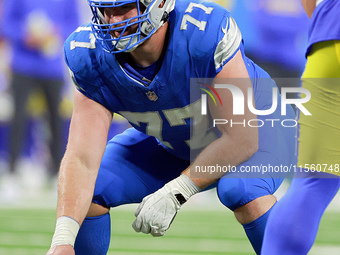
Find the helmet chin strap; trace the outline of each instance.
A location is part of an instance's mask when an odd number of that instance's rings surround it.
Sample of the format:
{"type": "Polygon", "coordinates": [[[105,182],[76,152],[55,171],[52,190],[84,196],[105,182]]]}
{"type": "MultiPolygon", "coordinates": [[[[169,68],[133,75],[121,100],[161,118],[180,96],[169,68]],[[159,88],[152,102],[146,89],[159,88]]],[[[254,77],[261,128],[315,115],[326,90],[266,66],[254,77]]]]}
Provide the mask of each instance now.
{"type": "MultiPolygon", "coordinates": [[[[133,36],[132,39],[130,38],[124,38],[119,40],[117,44],[117,41],[112,41],[113,46],[117,49],[119,50],[123,50],[127,48],[129,46],[127,45],[132,45],[137,42],[137,35],[133,36]]],[[[129,49],[125,50],[125,52],[130,52],[136,49],[142,42],[139,43],[129,49]]],[[[115,39],[117,38],[112,37],[115,39]]]]}

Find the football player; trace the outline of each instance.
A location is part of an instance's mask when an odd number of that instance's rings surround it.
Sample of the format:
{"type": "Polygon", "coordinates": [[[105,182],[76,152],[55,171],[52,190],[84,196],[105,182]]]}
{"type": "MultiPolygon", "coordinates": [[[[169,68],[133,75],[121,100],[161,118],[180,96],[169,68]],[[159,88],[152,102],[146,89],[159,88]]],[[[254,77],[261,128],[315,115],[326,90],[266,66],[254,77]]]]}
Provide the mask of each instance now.
{"type": "Polygon", "coordinates": [[[273,194],[282,182],[283,175],[268,172],[254,177],[242,174],[241,170],[264,164],[275,166],[292,164],[294,152],[294,128],[279,124],[286,118],[294,120],[294,113],[291,107],[281,109],[280,95],[273,96],[276,86],[267,73],[245,56],[241,34],[234,20],[226,9],[212,2],[161,0],[88,0],[93,16],[92,22],[79,27],[67,40],[64,47],[65,59],[75,83],[74,106],[67,149],[61,164],[58,194],[57,223],[49,254],[107,254],[110,238],[110,208],[130,203],[140,203],[135,213],[136,219],[132,225],[135,231],[156,236],[163,236],[180,208],[191,196],[205,189],[216,187],[220,201],[235,213],[236,218],[243,226],[256,252],[260,253],[265,224],[270,211],[276,201],[273,194]],[[191,89],[191,78],[203,78],[199,82],[203,89],[211,88],[221,101],[215,105],[209,100],[209,118],[220,120],[232,120],[234,124],[218,125],[218,130],[213,129],[201,112],[204,97],[195,89],[191,89]],[[238,104],[239,108],[233,109],[233,94],[221,84],[231,78],[239,96],[250,94],[249,99],[254,102],[257,110],[267,111],[268,115],[257,116],[250,110],[253,105],[238,104]],[[125,117],[134,126],[107,142],[107,134],[114,112],[125,117]],[[236,166],[236,171],[228,173],[217,171],[213,174],[195,173],[194,168],[213,166],[236,166]],[[242,114],[233,114],[233,110],[243,110],[242,114]],[[281,110],[286,110],[286,115],[281,115],[281,110]],[[213,82],[204,78],[214,78],[213,82]],[[222,86],[215,86],[217,82],[222,86]]]}
{"type": "Polygon", "coordinates": [[[274,209],[269,219],[265,234],[262,255],[278,255],[287,254],[294,255],[307,254],[311,248],[315,240],[321,218],[325,210],[339,189],[340,183],[339,172],[340,160],[340,134],[339,127],[340,119],[339,115],[340,109],[339,97],[340,93],[340,25],[339,20],[340,0],[302,0],[306,12],[311,19],[308,48],[306,53],[307,63],[302,78],[302,86],[311,92],[312,98],[306,105],[313,116],[305,116],[301,114],[299,120],[299,143],[297,172],[287,192],[274,209]]]}

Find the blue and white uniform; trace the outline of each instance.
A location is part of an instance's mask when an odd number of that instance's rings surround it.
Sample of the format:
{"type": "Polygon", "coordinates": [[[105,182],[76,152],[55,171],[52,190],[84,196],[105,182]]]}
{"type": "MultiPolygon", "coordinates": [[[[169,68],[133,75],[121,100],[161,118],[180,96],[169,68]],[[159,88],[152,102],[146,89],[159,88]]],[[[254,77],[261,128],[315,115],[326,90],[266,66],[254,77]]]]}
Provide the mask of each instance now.
{"type": "MultiPolygon", "coordinates": [[[[159,71],[150,83],[130,74],[118,61],[116,55],[103,51],[100,44],[96,42],[89,25],[80,26],[65,42],[65,60],[73,74],[73,78],[79,91],[88,97],[99,103],[111,111],[123,115],[131,124],[135,128],[113,138],[109,143],[107,151],[103,160],[103,166],[109,159],[108,152],[113,143],[123,146],[130,146],[135,145],[145,140],[154,140],[174,156],[182,160],[190,160],[190,149],[186,141],[190,139],[190,120],[195,102],[190,103],[190,78],[208,77],[213,78],[234,55],[239,49],[243,52],[242,38],[239,29],[227,10],[214,3],[206,2],[201,4],[197,2],[179,1],[169,17],[169,41],[159,71]],[[172,122],[175,114],[180,114],[186,121],[181,125],[172,122]]],[[[260,137],[260,152],[267,149],[267,153],[279,153],[279,149],[266,147],[272,145],[276,139],[279,144],[285,140],[284,145],[290,148],[287,155],[277,155],[278,165],[291,162],[293,151],[293,128],[273,127],[259,127],[260,137]]],[[[244,60],[250,77],[259,79],[253,79],[254,96],[257,109],[268,109],[272,103],[272,90],[273,84],[266,73],[243,54],[244,60]]],[[[272,116],[266,116],[267,119],[282,119],[280,112],[280,106],[272,116]]],[[[117,204],[108,200],[103,204],[107,206],[113,206],[117,204]]],[[[178,175],[184,168],[178,169],[174,166],[172,170],[178,175]]],[[[147,166],[157,159],[150,159],[142,163],[147,166]]],[[[289,108],[287,117],[294,118],[289,108]]],[[[110,170],[116,171],[114,163],[110,170]]],[[[147,147],[142,154],[148,153],[147,147]]],[[[160,168],[164,169],[165,165],[161,164],[160,168]]],[[[130,202],[139,202],[134,199],[130,202]]],[[[141,198],[146,194],[141,194],[141,198]]]]}
{"type": "MultiPolygon", "coordinates": [[[[237,52],[241,50],[249,75],[252,79],[256,109],[269,109],[272,104],[272,89],[276,85],[265,72],[244,55],[241,32],[227,10],[213,2],[201,2],[195,1],[177,1],[175,8],[169,15],[168,41],[158,71],[152,80],[135,71],[116,54],[106,53],[95,39],[89,24],[79,27],[68,39],[65,44],[65,59],[79,91],[108,109],[125,117],[133,127],[109,141],[102,162],[97,180],[93,201],[107,207],[113,207],[123,204],[140,202],[142,198],[160,188],[166,183],[178,176],[190,163],[190,150],[202,150],[206,144],[189,148],[189,141],[193,130],[203,124],[198,121],[190,122],[196,113],[200,114],[200,95],[192,96],[190,85],[190,78],[214,78],[237,52]]],[[[231,173],[226,175],[236,178],[223,178],[216,184],[221,202],[233,210],[261,196],[273,194],[282,182],[282,174],[277,179],[271,174],[264,174],[259,178],[242,178],[240,173],[231,173]]],[[[265,164],[278,165],[289,165],[293,162],[295,129],[277,125],[273,127],[269,124],[259,128],[259,150],[250,160],[237,167],[265,164]]],[[[294,113],[289,106],[286,116],[281,116],[281,109],[279,105],[277,110],[269,116],[259,116],[258,119],[294,119],[294,113]]]]}

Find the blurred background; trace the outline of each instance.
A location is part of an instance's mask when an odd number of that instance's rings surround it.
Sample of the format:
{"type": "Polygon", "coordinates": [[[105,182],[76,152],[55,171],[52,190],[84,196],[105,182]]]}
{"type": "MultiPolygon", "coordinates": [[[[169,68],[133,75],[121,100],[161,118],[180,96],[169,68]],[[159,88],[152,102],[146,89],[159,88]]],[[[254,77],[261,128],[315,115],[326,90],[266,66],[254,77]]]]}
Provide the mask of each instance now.
{"type": "MultiPolygon", "coordinates": [[[[80,25],[89,22],[91,17],[89,8],[86,0],[0,0],[0,254],[44,254],[53,233],[57,191],[57,172],[67,141],[69,123],[72,111],[73,85],[63,60],[62,45],[67,36],[80,25]],[[24,241],[18,244],[19,239],[24,241]]],[[[267,71],[276,81],[279,87],[298,86],[305,62],[304,53],[306,47],[308,20],[299,0],[216,0],[217,3],[227,8],[238,23],[244,39],[246,55],[267,71]]],[[[214,232],[208,222],[203,224],[204,218],[214,216],[216,225],[230,230],[233,225],[240,230],[232,214],[220,205],[214,192],[210,191],[194,197],[187,206],[188,213],[183,213],[179,221],[185,224],[190,220],[205,227],[204,231],[198,230],[191,234],[181,228],[179,222],[165,243],[143,245],[144,238],[129,232],[134,209],[128,206],[118,210],[118,221],[112,221],[116,225],[121,225],[122,221],[126,221],[127,225],[113,232],[113,237],[126,240],[118,243],[113,241],[109,250],[119,254],[161,254],[164,247],[170,247],[166,254],[252,254],[252,250],[243,232],[235,232],[235,237],[227,233],[214,232]],[[198,243],[189,249],[178,240],[191,235],[191,241],[198,243]],[[130,243],[139,243],[139,248],[132,248],[130,243]],[[128,217],[124,210],[131,212],[128,217]]],[[[340,200],[338,196],[327,211],[327,217],[321,228],[330,235],[320,234],[311,254],[340,254],[340,244],[330,236],[339,236],[340,217],[339,216],[340,200]]],[[[128,127],[128,123],[117,115],[112,125],[109,137],[121,132],[128,127]]],[[[290,184],[287,180],[276,194],[280,198],[290,184]]]]}
{"type": "MultiPolygon", "coordinates": [[[[85,0],[21,0],[17,1],[9,0],[0,0],[0,102],[0,200],[5,204],[16,204],[22,198],[26,196],[34,196],[42,191],[49,191],[56,192],[57,176],[59,165],[66,146],[70,119],[72,111],[73,90],[74,86],[64,63],[62,46],[66,38],[79,26],[90,21],[90,10],[85,0]]],[[[112,125],[110,136],[122,131],[127,127],[127,123],[121,118],[117,117],[112,125]]]]}

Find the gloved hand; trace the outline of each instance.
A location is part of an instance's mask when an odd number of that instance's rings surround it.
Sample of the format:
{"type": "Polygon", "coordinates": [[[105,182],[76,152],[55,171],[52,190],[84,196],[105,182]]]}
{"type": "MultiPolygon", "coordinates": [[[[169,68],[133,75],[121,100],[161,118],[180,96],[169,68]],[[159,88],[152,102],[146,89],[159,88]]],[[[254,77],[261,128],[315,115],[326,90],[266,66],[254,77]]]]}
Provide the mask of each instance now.
{"type": "Polygon", "coordinates": [[[133,223],[132,226],[136,232],[142,232],[146,234],[151,233],[152,236],[163,236],[169,227],[177,213],[180,209],[182,204],[183,204],[193,195],[199,192],[200,188],[196,186],[194,182],[187,176],[182,174],[177,178],[169,182],[156,192],[145,197],[135,212],[136,219],[133,223]]]}

